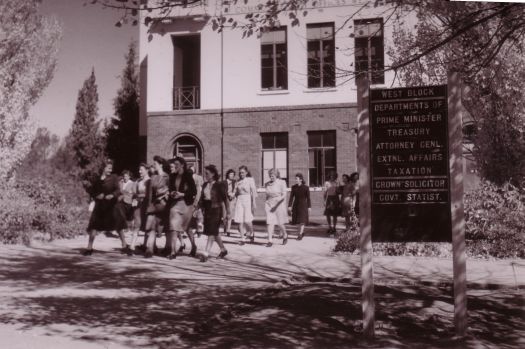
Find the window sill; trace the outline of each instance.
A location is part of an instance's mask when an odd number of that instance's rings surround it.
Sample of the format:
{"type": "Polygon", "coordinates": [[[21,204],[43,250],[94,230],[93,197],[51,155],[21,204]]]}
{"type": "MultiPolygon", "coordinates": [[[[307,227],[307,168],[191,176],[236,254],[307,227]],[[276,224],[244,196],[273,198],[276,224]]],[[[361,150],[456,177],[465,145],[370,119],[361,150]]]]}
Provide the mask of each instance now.
{"type": "Polygon", "coordinates": [[[257,91],[257,95],[281,95],[287,94],[291,93],[287,90],[262,90],[258,92],[257,91]]]}
{"type": "Polygon", "coordinates": [[[308,88],[307,90],[303,90],[303,93],[315,93],[332,92],[336,92],[338,89],[335,87],[323,87],[319,88],[308,88]]]}

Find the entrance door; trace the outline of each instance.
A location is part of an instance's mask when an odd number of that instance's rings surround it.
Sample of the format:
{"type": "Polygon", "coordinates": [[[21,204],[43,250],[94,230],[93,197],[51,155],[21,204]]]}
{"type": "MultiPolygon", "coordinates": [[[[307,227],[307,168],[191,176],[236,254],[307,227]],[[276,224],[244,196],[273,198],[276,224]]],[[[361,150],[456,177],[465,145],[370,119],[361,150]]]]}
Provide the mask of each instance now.
{"type": "Polygon", "coordinates": [[[194,167],[194,168],[198,174],[202,174],[202,149],[197,139],[192,136],[182,136],[176,139],[174,143],[174,148],[173,155],[182,157],[186,160],[188,167],[194,167]]]}

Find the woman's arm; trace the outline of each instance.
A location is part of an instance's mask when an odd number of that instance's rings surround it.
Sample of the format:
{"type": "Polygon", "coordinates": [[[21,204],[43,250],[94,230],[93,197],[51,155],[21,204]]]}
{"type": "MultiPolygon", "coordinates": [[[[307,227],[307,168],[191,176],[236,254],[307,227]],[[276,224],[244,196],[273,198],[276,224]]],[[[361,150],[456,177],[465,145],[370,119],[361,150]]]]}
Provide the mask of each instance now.
{"type": "Polygon", "coordinates": [[[292,187],[289,200],[288,205],[289,208],[292,208],[294,199],[296,199],[296,195],[295,192],[294,187],[292,187]]]}
{"type": "Polygon", "coordinates": [[[310,194],[309,187],[306,187],[306,196],[308,208],[311,208],[311,203],[310,194]]]}

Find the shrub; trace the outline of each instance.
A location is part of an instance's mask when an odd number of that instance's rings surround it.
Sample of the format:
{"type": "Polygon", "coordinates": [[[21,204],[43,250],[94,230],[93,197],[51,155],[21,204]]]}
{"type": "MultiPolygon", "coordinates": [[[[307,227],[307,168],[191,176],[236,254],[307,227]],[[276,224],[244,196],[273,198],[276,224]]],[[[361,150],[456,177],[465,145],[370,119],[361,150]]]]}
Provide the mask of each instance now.
{"type": "Polygon", "coordinates": [[[20,180],[12,187],[3,189],[0,198],[0,242],[9,243],[22,243],[29,244],[31,240],[38,237],[52,240],[58,238],[66,238],[75,236],[83,232],[86,226],[89,215],[85,206],[71,205],[61,193],[59,186],[44,180],[34,181],[20,180]]]}
{"type": "MultiPolygon", "coordinates": [[[[479,187],[465,194],[464,200],[465,212],[465,234],[468,256],[483,258],[525,258],[525,193],[510,184],[500,187],[488,182],[482,182],[479,187]]],[[[421,243],[411,242],[409,243],[373,243],[374,255],[451,257],[452,253],[451,243],[421,243]]],[[[357,234],[351,231],[341,233],[338,237],[334,251],[355,253],[359,253],[359,239],[357,234]]]]}

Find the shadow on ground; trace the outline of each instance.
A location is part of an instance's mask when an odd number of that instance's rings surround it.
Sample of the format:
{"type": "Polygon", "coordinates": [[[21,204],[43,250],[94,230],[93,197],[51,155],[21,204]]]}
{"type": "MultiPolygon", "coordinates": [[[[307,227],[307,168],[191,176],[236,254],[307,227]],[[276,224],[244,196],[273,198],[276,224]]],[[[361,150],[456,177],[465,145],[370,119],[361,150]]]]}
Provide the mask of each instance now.
{"type": "Polygon", "coordinates": [[[85,259],[73,251],[42,251],[25,250],[19,253],[0,257],[0,322],[18,325],[24,328],[43,328],[46,334],[104,342],[118,342],[129,347],[158,348],[323,348],[399,347],[404,348],[472,348],[483,347],[516,348],[523,345],[523,296],[519,290],[469,290],[469,339],[463,343],[453,342],[452,293],[450,285],[432,286],[411,279],[410,286],[377,286],[377,341],[366,343],[360,332],[360,287],[357,269],[346,282],[312,277],[316,272],[296,265],[295,272],[262,264],[254,260],[248,262],[228,261],[214,261],[204,266],[194,259],[183,257],[173,261],[156,258],[146,261],[140,258],[127,259],[114,252],[100,253],[85,259]]]}

